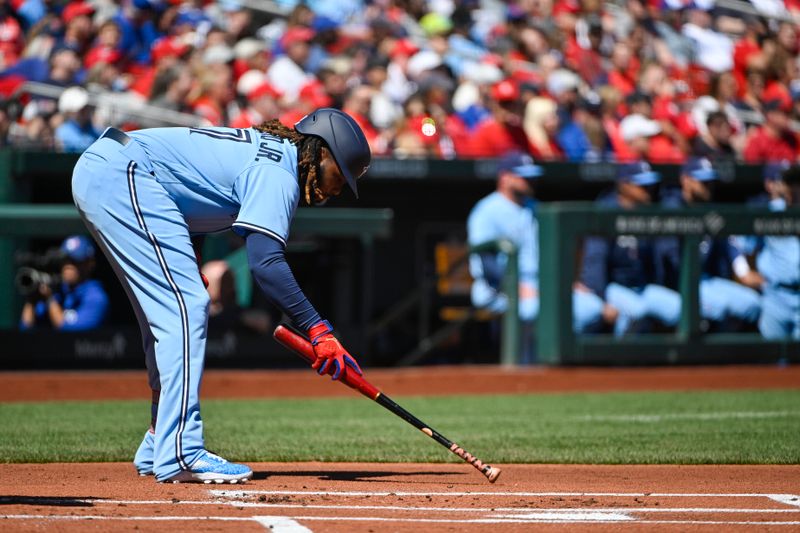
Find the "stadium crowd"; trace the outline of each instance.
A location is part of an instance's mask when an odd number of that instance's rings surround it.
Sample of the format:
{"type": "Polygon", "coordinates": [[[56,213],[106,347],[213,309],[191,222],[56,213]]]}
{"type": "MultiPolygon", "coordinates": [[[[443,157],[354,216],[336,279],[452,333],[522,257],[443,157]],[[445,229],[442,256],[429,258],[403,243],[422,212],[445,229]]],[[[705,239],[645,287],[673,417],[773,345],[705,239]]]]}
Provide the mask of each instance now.
{"type": "MultiPolygon", "coordinates": [[[[786,183],[783,172],[800,159],[800,35],[800,0],[757,0],[735,3],[711,0],[514,0],[325,0],[256,2],[191,0],[0,0],[0,146],[81,152],[109,125],[126,130],[169,125],[248,127],[275,118],[290,126],[318,107],[336,107],[351,115],[364,131],[374,155],[391,157],[502,158],[510,154],[532,155],[535,161],[620,162],[616,190],[597,202],[600,206],[629,208],[646,202],[671,208],[710,201],[716,176],[707,170],[724,162],[764,163],[778,171],[766,176],[764,204],[777,211],[799,202],[796,171],[786,183]],[[681,164],[681,190],[658,199],[652,188],[661,180],[646,162],[681,164]]],[[[766,337],[800,336],[798,238],[747,243],[705,242],[702,295],[703,318],[713,321],[732,319],[759,328],[766,337]]],[[[615,242],[587,241],[581,279],[576,280],[576,309],[588,309],[622,336],[652,318],[674,328],[681,307],[675,279],[657,274],[662,264],[678,265],[676,243],[651,243],[623,236],[615,242]],[[666,257],[649,269],[645,258],[666,257]]],[[[523,193],[533,187],[520,181],[508,188],[502,175],[497,194],[506,191],[527,227],[534,216],[523,193]]],[[[531,321],[538,313],[538,292],[533,273],[529,302],[531,321]]],[[[493,197],[505,217],[510,202],[493,197]]],[[[514,179],[531,178],[514,174],[517,163],[504,170],[514,179]]]]}
{"type": "Polygon", "coordinates": [[[693,155],[749,161],[796,160],[800,151],[794,120],[800,120],[800,73],[798,69],[798,0],[752,0],[753,15],[714,4],[714,0],[637,0],[606,2],[595,0],[462,0],[321,0],[242,3],[237,0],[98,0],[63,2],[56,0],[1,0],[0,11],[0,144],[80,152],[108,124],[129,129],[173,124],[245,126],[274,118],[292,124],[311,109],[329,105],[347,111],[362,125],[376,156],[455,158],[499,157],[514,147],[530,153],[539,161],[558,160],[580,161],[637,159],[631,146],[639,136],[649,137],[648,161],[680,164],[693,155]]]}

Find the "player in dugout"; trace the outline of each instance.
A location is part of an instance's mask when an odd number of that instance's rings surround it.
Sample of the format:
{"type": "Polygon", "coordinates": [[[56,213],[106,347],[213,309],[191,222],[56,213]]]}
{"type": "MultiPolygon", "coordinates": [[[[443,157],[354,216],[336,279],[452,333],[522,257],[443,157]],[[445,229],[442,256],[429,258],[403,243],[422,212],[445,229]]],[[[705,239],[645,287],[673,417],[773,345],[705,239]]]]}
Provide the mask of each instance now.
{"type": "Polygon", "coordinates": [[[366,171],[372,157],[363,132],[351,117],[335,109],[323,108],[310,113],[290,128],[275,120],[250,128],[151,128],[126,133],[110,127],[79,159],[72,175],[73,198],[87,226],[109,260],[130,299],[140,325],[153,397],[151,423],[133,461],[140,475],[154,474],[156,482],[242,482],[252,477],[252,470],[246,465],[229,462],[205,449],[199,402],[210,300],[202,281],[190,236],[229,229],[244,237],[251,271],[267,297],[311,339],[317,359],[311,367],[337,380],[351,372],[361,375],[359,365],[334,336],[332,324],[322,319],[298,285],[286,261],[285,250],[291,222],[300,201],[310,206],[323,205],[330,197],[337,196],[346,184],[357,197],[357,181],[366,171]]]}
{"type": "Polygon", "coordinates": [[[52,283],[39,283],[31,292],[23,307],[20,319],[20,329],[24,331],[42,327],[63,331],[85,331],[97,328],[105,321],[109,308],[109,298],[100,281],[92,278],[95,265],[95,249],[89,238],[78,234],[65,238],[59,249],[60,255],[63,259],[60,270],[60,278],[52,278],[52,283]]]}
{"type": "MultiPolygon", "coordinates": [[[[496,190],[479,201],[470,212],[467,223],[467,233],[469,244],[473,246],[496,240],[508,240],[518,248],[519,288],[519,316],[523,329],[523,345],[522,362],[528,364],[536,362],[533,347],[533,325],[538,317],[540,309],[539,294],[539,246],[534,181],[543,174],[543,168],[535,164],[531,155],[516,150],[506,153],[498,162],[498,173],[496,190]]],[[[500,314],[508,310],[508,296],[501,291],[502,280],[508,259],[505,253],[471,253],[469,266],[473,281],[471,288],[471,300],[475,307],[500,314]]],[[[618,313],[614,308],[577,282],[572,291],[573,329],[576,333],[587,333],[599,331],[607,325],[615,324],[618,313]]]]}

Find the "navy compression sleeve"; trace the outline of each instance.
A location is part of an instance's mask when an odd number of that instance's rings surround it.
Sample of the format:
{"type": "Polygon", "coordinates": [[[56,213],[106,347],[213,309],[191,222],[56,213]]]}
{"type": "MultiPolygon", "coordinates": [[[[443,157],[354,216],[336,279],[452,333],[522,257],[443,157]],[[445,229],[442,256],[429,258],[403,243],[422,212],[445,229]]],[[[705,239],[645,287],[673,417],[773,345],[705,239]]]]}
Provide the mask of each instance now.
{"type": "Polygon", "coordinates": [[[258,232],[250,232],[246,239],[246,243],[249,265],[255,279],[270,301],[287,314],[296,326],[306,332],[310,327],[322,319],[303,293],[293,275],[286,260],[282,244],[276,240],[258,232]]]}

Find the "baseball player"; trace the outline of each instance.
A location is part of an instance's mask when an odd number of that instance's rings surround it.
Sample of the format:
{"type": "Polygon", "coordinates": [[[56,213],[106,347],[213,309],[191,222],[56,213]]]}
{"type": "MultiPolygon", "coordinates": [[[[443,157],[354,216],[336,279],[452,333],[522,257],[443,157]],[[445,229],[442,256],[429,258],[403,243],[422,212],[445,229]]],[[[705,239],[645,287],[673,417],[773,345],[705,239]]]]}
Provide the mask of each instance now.
{"type": "Polygon", "coordinates": [[[250,467],[229,462],[205,449],[198,394],[203,368],[209,304],[189,235],[231,229],[245,238],[251,271],[263,291],[312,341],[317,358],[311,367],[338,380],[348,372],[362,373],[357,362],[334,337],[332,325],[323,320],[299,288],[284,255],[291,220],[301,199],[308,205],[321,205],[348,185],[357,197],[357,180],[367,171],[371,156],[364,134],[352,119],[340,111],[323,107],[304,117],[290,129],[274,119],[254,128],[153,128],[124,133],[110,127],[79,159],[72,175],[73,197],[82,217],[117,274],[132,303],[141,328],[150,383],[154,393],[151,425],[133,461],[140,474],[154,473],[156,481],[241,482],[253,476],[250,467]]]}
{"type": "MultiPolygon", "coordinates": [[[[581,273],[581,281],[596,294],[604,296],[607,302],[620,312],[614,330],[616,336],[650,330],[652,318],[669,327],[677,326],[680,315],[681,301],[679,293],[658,283],[658,267],[655,255],[653,239],[620,234],[615,239],[600,237],[589,237],[585,240],[581,273]]],[[[599,197],[595,204],[602,208],[616,208],[631,209],[651,203],[661,176],[643,160],[633,163],[623,164],[618,167],[616,186],[614,190],[599,197]]]]}
{"type": "MultiPolygon", "coordinates": [[[[499,162],[497,187],[495,191],[482,199],[472,208],[467,223],[468,244],[475,245],[498,239],[507,239],[518,247],[519,283],[519,317],[527,333],[539,314],[538,277],[539,254],[538,237],[538,223],[536,219],[533,183],[543,172],[542,167],[535,165],[531,156],[518,151],[508,152],[499,162]]],[[[471,299],[474,306],[497,313],[504,313],[508,307],[508,297],[500,291],[503,274],[507,258],[505,254],[483,253],[470,255],[470,273],[474,280],[471,289],[471,299]]],[[[613,323],[616,318],[616,311],[595,294],[577,287],[573,291],[573,327],[576,332],[585,332],[600,326],[604,322],[613,323]]],[[[525,338],[522,362],[532,362],[531,345],[532,339],[525,338]]]]}
{"type": "MultiPolygon", "coordinates": [[[[702,275],[699,285],[700,312],[702,317],[716,324],[720,329],[734,331],[757,322],[761,309],[760,295],[756,290],[739,282],[735,273],[734,265],[746,260],[733,238],[712,238],[706,235],[700,245],[702,275]]],[[[714,185],[718,180],[718,175],[708,158],[692,158],[681,167],[680,188],[662,192],[661,205],[670,209],[681,209],[713,201],[714,185]]],[[[655,242],[659,263],[667,265],[667,285],[673,288],[678,286],[678,274],[680,262],[680,243],[678,238],[663,238],[655,242]]]]}
{"type": "Polygon", "coordinates": [[[97,328],[104,322],[109,310],[109,300],[101,281],[91,278],[95,265],[95,249],[89,238],[81,235],[73,235],[64,240],[59,250],[63,257],[63,263],[61,267],[61,280],[56,288],[43,284],[33,293],[23,307],[20,320],[20,329],[27,330],[41,326],[49,327],[62,331],[85,331],[97,328]]]}
{"type": "MultiPolygon", "coordinates": [[[[749,265],[744,261],[740,266],[743,275],[755,274],[762,290],[762,310],[758,323],[759,331],[765,338],[776,340],[783,339],[800,340],[800,236],[778,236],[750,237],[741,239],[743,250],[749,254],[755,254],[756,271],[750,271],[749,265]]],[[[767,163],[764,168],[764,181],[765,195],[752,201],[752,205],[765,205],[772,211],[780,212],[800,204],[800,167],[790,165],[788,161],[767,163]]]]}

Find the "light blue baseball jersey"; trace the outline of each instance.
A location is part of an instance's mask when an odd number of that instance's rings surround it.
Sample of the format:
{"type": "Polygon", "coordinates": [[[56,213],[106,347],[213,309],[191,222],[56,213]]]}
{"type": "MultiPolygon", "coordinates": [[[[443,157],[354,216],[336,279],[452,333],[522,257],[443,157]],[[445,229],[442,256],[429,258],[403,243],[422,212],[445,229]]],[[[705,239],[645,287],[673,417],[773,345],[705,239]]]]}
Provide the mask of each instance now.
{"type": "MultiPolygon", "coordinates": [[[[493,240],[508,239],[518,247],[519,282],[529,284],[538,290],[539,258],[538,222],[535,216],[536,202],[530,198],[521,206],[496,191],[481,199],[473,208],[467,220],[468,241],[471,246],[493,240]]],[[[472,304],[500,314],[507,310],[507,297],[501,293],[500,281],[507,262],[507,255],[502,254],[471,254],[470,259],[470,272],[475,280],[471,288],[472,304]],[[487,268],[495,271],[487,272],[487,268]]],[[[600,322],[603,306],[602,300],[594,294],[574,290],[572,294],[573,310],[573,329],[577,332],[585,331],[600,322]]],[[[521,298],[519,304],[519,318],[525,322],[535,320],[540,312],[538,295],[531,298],[521,298]]]]}
{"type": "MultiPolygon", "coordinates": [[[[497,239],[508,239],[517,245],[520,282],[538,287],[539,248],[538,243],[538,223],[534,215],[535,203],[532,199],[524,205],[517,204],[495,191],[479,201],[469,215],[467,226],[469,245],[475,245],[497,239]]],[[[484,277],[481,261],[478,256],[472,256],[470,262],[471,275],[476,278],[484,277]]]]}
{"type": "Polygon", "coordinates": [[[156,180],[169,192],[183,214],[191,233],[204,233],[221,231],[232,227],[241,236],[252,230],[267,234],[285,245],[300,193],[297,177],[297,148],[287,140],[252,129],[215,128],[159,128],[136,131],[128,134],[141,145],[152,163],[156,180]]]}
{"type": "Polygon", "coordinates": [[[151,389],[160,391],[152,453],[152,469],[159,482],[187,469],[205,453],[199,395],[206,346],[209,297],[200,277],[189,233],[204,233],[232,228],[240,234],[255,232],[271,237],[267,241],[285,244],[300,195],[297,177],[297,149],[286,140],[251,129],[211,128],[160,128],[130,132],[126,135],[110,130],[84,152],[73,170],[72,193],[80,214],[120,280],[131,301],[141,329],[151,389]]]}

